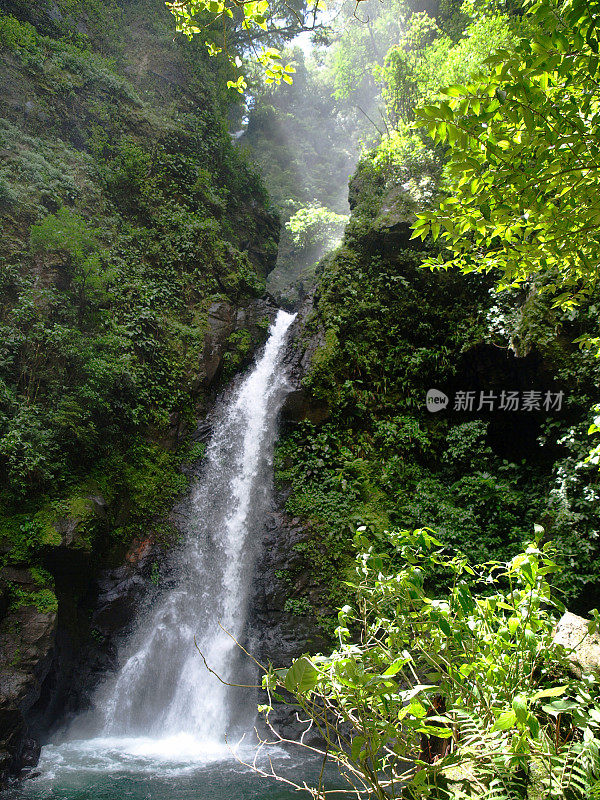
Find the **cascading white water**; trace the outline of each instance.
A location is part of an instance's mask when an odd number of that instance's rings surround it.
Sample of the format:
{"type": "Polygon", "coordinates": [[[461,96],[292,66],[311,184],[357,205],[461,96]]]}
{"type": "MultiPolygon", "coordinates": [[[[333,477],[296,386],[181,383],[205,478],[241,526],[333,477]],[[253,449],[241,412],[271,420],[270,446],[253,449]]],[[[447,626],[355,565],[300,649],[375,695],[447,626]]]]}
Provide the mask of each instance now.
{"type": "Polygon", "coordinates": [[[279,311],[263,353],[245,379],[215,414],[214,431],[203,469],[185,510],[186,540],[180,555],[178,583],[149,613],[126,648],[119,672],[101,688],[96,702],[102,715],[101,736],[168,738],[184,734],[209,746],[222,741],[237,723],[244,723],[244,707],[248,718],[255,706],[247,692],[243,701],[208,671],[194,645],[194,636],[208,664],[224,681],[233,680],[239,652],[234,640],[243,634],[247,603],[252,580],[253,545],[269,500],[271,459],[276,432],[276,418],[288,388],[282,363],[286,333],[294,315],[279,311]]]}
{"type": "MultiPolygon", "coordinates": [[[[283,360],[286,333],[294,316],[279,312],[264,350],[254,367],[213,413],[214,430],[202,471],[189,498],[179,507],[185,536],[161,599],[140,616],[138,629],[121,652],[121,668],[99,689],[93,711],[79,716],[69,728],[42,748],[38,776],[28,780],[12,800],[75,800],[86,796],[111,800],[222,800],[229,798],[283,797],[281,788],[268,787],[231,757],[230,744],[245,762],[259,760],[265,768],[293,778],[298,767],[288,752],[274,745],[257,752],[251,737],[239,743],[238,733],[251,729],[257,700],[247,689],[231,689],[209,673],[194,645],[194,637],[212,669],[225,680],[246,682],[240,650],[224,629],[237,639],[243,638],[253,573],[254,543],[260,533],[270,497],[271,469],[277,415],[288,390],[283,360]]],[[[322,759],[315,763],[302,760],[301,774],[322,777],[322,759]]]]}

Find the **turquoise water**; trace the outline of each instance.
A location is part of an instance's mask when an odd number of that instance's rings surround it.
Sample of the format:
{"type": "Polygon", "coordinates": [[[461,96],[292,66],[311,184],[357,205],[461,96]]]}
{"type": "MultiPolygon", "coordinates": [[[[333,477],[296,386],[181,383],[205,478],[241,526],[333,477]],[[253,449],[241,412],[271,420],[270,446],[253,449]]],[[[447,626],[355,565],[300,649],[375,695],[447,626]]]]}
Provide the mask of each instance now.
{"type": "MultiPolygon", "coordinates": [[[[238,762],[226,746],[202,746],[189,737],[177,736],[162,740],[135,738],[111,738],[69,742],[43,748],[37,776],[24,781],[21,786],[0,794],[2,800],[165,800],[288,800],[310,796],[307,792],[299,792],[272,778],[264,778],[238,762]]],[[[280,748],[271,748],[268,752],[258,756],[257,765],[268,769],[270,759],[277,774],[289,778],[316,779],[320,769],[320,761],[307,757],[300,751],[287,752],[280,748]]],[[[238,757],[250,762],[257,752],[251,748],[238,750],[238,757]]],[[[334,772],[330,773],[329,784],[335,785],[334,772]]]]}

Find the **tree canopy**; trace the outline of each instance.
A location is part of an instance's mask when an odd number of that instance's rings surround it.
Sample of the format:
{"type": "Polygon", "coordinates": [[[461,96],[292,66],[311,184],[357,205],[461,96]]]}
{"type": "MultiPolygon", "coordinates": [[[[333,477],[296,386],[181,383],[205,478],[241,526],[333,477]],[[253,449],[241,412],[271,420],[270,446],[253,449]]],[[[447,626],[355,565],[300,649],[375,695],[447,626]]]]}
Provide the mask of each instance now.
{"type": "MultiPolygon", "coordinates": [[[[252,52],[254,60],[264,68],[266,82],[278,85],[282,83],[292,83],[292,75],[295,71],[294,64],[283,64],[281,50],[270,43],[275,38],[278,43],[293,37],[302,31],[314,29],[317,23],[317,13],[325,8],[322,0],[315,0],[311,5],[302,0],[297,4],[288,1],[264,0],[174,0],[165,4],[175,18],[177,30],[190,38],[198,34],[204,35],[206,48],[211,56],[222,54],[239,70],[241,59],[238,50],[232,43],[236,41],[236,31],[241,31],[245,34],[241,49],[248,49],[252,52]]],[[[227,85],[242,93],[247,89],[247,82],[243,74],[239,74],[236,80],[230,80],[227,85]]]]}
{"type": "Polygon", "coordinates": [[[598,0],[527,0],[529,18],[534,26],[530,36],[521,40],[513,51],[501,50],[487,60],[484,71],[466,84],[447,87],[440,101],[417,110],[417,116],[435,142],[450,146],[446,172],[446,195],[437,208],[418,215],[414,236],[441,236],[448,250],[431,259],[429,265],[440,267],[458,266],[465,272],[498,272],[501,288],[518,286],[535,279],[537,290],[552,292],[556,306],[569,309],[591,293],[596,284],[600,246],[600,127],[600,40],[598,30],[600,7],[598,0]]]}

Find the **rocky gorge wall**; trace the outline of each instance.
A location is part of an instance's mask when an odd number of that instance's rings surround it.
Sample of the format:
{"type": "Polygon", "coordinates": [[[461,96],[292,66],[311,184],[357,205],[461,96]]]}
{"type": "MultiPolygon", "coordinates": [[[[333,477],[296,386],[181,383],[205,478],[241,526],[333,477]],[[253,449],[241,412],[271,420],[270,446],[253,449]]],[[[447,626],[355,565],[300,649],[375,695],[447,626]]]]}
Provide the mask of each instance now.
{"type": "Polygon", "coordinates": [[[171,513],[203,451],[202,421],[220,389],[250,362],[276,310],[263,296],[266,277],[276,261],[278,226],[259,178],[232,143],[226,119],[236,117],[236,93],[226,90],[227,66],[209,61],[203,46],[174,37],[172,19],[163,6],[146,0],[0,1],[0,83],[4,100],[0,120],[0,219],[4,230],[0,248],[0,774],[0,783],[36,764],[40,745],[52,728],[86,706],[97,682],[114,664],[117,643],[142,605],[169,582],[160,572],[165,553],[177,542],[177,521],[171,513]]]}
{"type": "MultiPolygon", "coordinates": [[[[95,688],[107,673],[115,669],[118,644],[130,631],[136,620],[160,592],[168,591],[174,576],[170,574],[168,555],[177,540],[164,535],[164,524],[176,531],[180,523],[175,509],[138,532],[122,556],[80,545],[82,519],[73,516],[61,518],[56,525],[61,540],[42,552],[42,563],[53,576],[56,605],[49,608],[28,601],[27,594],[21,604],[15,603],[15,588],[33,596],[38,588],[34,570],[26,565],[4,566],[0,571],[0,727],[3,777],[24,775],[36,765],[41,746],[53,730],[64,725],[89,706],[95,688]]],[[[223,302],[215,303],[210,314],[203,359],[199,364],[199,379],[205,388],[218,385],[216,376],[220,375],[229,337],[237,331],[254,331],[254,343],[262,341],[264,326],[255,323],[274,316],[276,309],[269,301],[258,300],[245,309],[237,309],[223,302]]],[[[100,494],[86,497],[90,510],[107,527],[106,536],[110,537],[107,502],[100,494]]],[[[211,429],[200,421],[187,438],[198,446],[207,440],[211,429]]],[[[195,461],[181,464],[184,474],[192,478],[195,473],[195,461]]],[[[296,645],[303,637],[295,630],[296,645]]]]}
{"type": "MultiPolygon", "coordinates": [[[[263,338],[275,308],[261,296],[276,253],[277,225],[258,179],[232,146],[223,118],[231,112],[219,71],[194,44],[174,44],[169,22],[141,0],[114,3],[20,2],[0,2],[1,80],[8,99],[0,133],[6,160],[0,175],[0,214],[6,231],[1,250],[0,475],[2,481],[0,525],[0,772],[4,778],[32,767],[47,733],[87,706],[94,687],[115,666],[116,648],[138,612],[172,584],[166,553],[177,540],[177,501],[185,494],[209,433],[205,418],[216,393],[247,364],[263,338]]],[[[248,640],[259,659],[281,667],[303,652],[329,649],[337,607],[345,602],[357,526],[376,539],[385,528],[431,526],[446,543],[477,559],[509,557],[540,519],[560,546],[563,563],[572,565],[564,588],[576,602],[593,602],[598,584],[594,570],[598,524],[591,472],[578,466],[584,451],[585,415],[598,384],[596,367],[574,353],[573,341],[590,319],[560,320],[537,297],[494,297],[489,280],[423,271],[420,262],[433,245],[410,242],[415,199],[365,158],[350,185],[352,216],[342,247],[322,262],[317,289],[298,313],[287,354],[293,387],[282,411],[282,436],[276,459],[276,496],[266,523],[248,622],[248,640]],[[573,390],[562,415],[459,412],[432,415],[425,406],[426,391],[435,386],[453,398],[457,391],[559,390],[568,381],[573,390]]],[[[293,720],[281,714],[284,730],[294,731],[293,720]]]]}
{"type": "Polygon", "coordinates": [[[282,411],[283,431],[276,458],[279,515],[277,525],[289,542],[283,559],[273,568],[267,603],[288,609],[318,650],[336,626],[335,609],[352,600],[347,584],[355,552],[354,536],[358,527],[376,546],[383,530],[430,527],[445,544],[476,561],[509,559],[531,536],[534,524],[541,524],[562,568],[557,584],[571,610],[586,614],[598,601],[597,539],[600,522],[597,511],[596,468],[588,461],[590,409],[597,397],[598,365],[589,353],[578,350],[575,338],[594,326],[594,304],[572,318],[562,317],[537,293],[495,292],[491,277],[423,270],[422,259],[436,250],[434,243],[411,240],[413,214],[423,199],[409,181],[400,186],[373,154],[364,156],[350,183],[351,218],[341,247],[321,262],[315,291],[299,313],[289,354],[293,387],[282,411]],[[433,413],[426,403],[430,388],[447,395],[446,407],[433,413]],[[535,405],[506,409],[500,402],[510,391],[520,400],[533,396],[535,405]],[[561,399],[560,408],[542,405],[547,394],[561,399]],[[471,404],[459,400],[470,395],[471,404]]]}

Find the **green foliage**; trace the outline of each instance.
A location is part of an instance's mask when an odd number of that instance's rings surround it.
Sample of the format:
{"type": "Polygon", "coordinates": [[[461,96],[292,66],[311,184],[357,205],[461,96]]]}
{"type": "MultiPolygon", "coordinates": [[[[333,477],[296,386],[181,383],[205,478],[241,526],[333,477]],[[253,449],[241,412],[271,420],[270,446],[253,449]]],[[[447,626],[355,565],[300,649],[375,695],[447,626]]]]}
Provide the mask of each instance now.
{"type": "Polygon", "coordinates": [[[58,608],[58,604],[55,592],[54,581],[51,575],[45,570],[33,566],[29,571],[36,588],[32,589],[19,584],[13,581],[9,581],[9,593],[11,608],[16,609],[22,607],[33,606],[40,612],[46,614],[52,614],[57,612],[58,608]]]}
{"type": "MultiPolygon", "coordinates": [[[[234,21],[236,17],[241,20],[240,27],[249,33],[259,31],[268,32],[271,27],[276,34],[278,24],[281,20],[281,12],[286,11],[298,22],[298,33],[303,27],[303,22],[298,12],[290,7],[282,6],[268,0],[197,0],[177,0],[165,3],[176,20],[176,29],[191,39],[197,33],[213,40],[204,41],[208,52],[212,58],[223,53],[233,67],[238,67],[242,64],[239,56],[229,53],[228,36],[231,28],[230,21],[234,21]],[[213,28],[216,24],[222,31],[219,45],[215,44],[213,28]]],[[[282,82],[292,83],[292,75],[295,71],[294,65],[281,63],[282,54],[276,47],[263,47],[258,51],[254,50],[254,58],[264,71],[266,83],[278,85],[282,82]]],[[[228,80],[227,86],[243,94],[248,85],[242,74],[234,80],[228,80]]],[[[321,4],[318,0],[314,8],[314,13],[321,9],[321,4]]]]}
{"type": "Polygon", "coordinates": [[[490,447],[486,447],[486,439],[488,424],[480,420],[466,422],[451,429],[448,433],[446,440],[447,448],[442,455],[442,461],[452,466],[452,468],[460,474],[477,469],[483,469],[489,465],[490,458],[494,456],[490,447]]]}
{"type": "MultiPolygon", "coordinates": [[[[413,217],[433,205],[445,178],[441,177],[447,141],[433,143],[398,116],[397,129],[388,132],[374,150],[363,154],[349,188],[352,213],[340,250],[321,264],[314,313],[306,335],[317,345],[303,386],[316,413],[329,419],[318,429],[302,424],[281,444],[278,478],[289,490],[287,510],[309,522],[312,538],[303,545],[307,570],[310,558],[336,601],[342,601],[345,571],[352,548],[349,533],[358,523],[377,533],[391,526],[434,526],[445,543],[463,549],[471,559],[505,558],[522,544],[533,523],[542,519],[557,546],[562,569],[556,581],[567,602],[584,611],[596,602],[598,535],[597,493],[593,467],[586,464],[586,426],[590,424],[589,406],[597,399],[598,366],[588,352],[580,352],[567,341],[595,333],[598,301],[564,313],[552,308],[544,293],[492,292],[492,276],[424,274],[420,267],[438,256],[437,242],[408,243],[413,217]],[[431,415],[423,407],[427,389],[513,381],[515,373],[504,370],[507,363],[533,380],[524,363],[512,358],[511,349],[518,357],[538,359],[544,367],[534,380],[556,380],[569,389],[564,413],[520,427],[526,442],[500,416],[465,419],[451,414],[431,415]],[[498,347],[508,355],[496,359],[498,347]]],[[[475,4],[446,6],[434,22],[423,14],[406,18],[406,47],[394,47],[386,68],[374,73],[391,89],[393,80],[406,81],[393,96],[410,110],[422,97],[433,103],[439,96],[439,79],[467,81],[473,68],[488,77],[494,69],[485,60],[497,46],[512,47],[533,25],[515,3],[475,4]],[[402,58],[396,73],[392,57],[402,58]]],[[[477,203],[477,186],[461,188],[472,193],[474,208],[477,203]]]]}
{"type": "MultiPolygon", "coordinates": [[[[312,535],[301,551],[307,568],[327,586],[334,603],[343,602],[345,573],[352,550],[352,534],[359,524],[376,534],[395,524],[421,525],[432,519],[444,543],[465,550],[471,559],[484,560],[491,556],[504,557],[521,544],[532,524],[544,513],[544,495],[552,486],[548,476],[530,465],[509,463],[494,455],[487,443],[485,422],[479,421],[448,426],[445,436],[425,418],[408,415],[365,418],[362,425],[350,429],[330,422],[317,430],[307,424],[284,439],[277,450],[277,482],[292,489],[285,506],[290,514],[307,519],[312,535]],[[373,431],[364,430],[373,424],[373,431]]],[[[590,542],[577,541],[577,524],[568,512],[559,525],[557,514],[553,533],[561,542],[561,559],[573,557],[576,550],[582,558],[590,542]]],[[[584,581],[593,581],[588,572],[579,579],[565,572],[560,587],[576,598],[584,581]]],[[[596,517],[589,508],[585,526],[594,526],[596,517]]],[[[436,579],[443,586],[446,577],[440,574],[436,579]]]]}
{"type": "Polygon", "coordinates": [[[82,218],[64,206],[54,215],[48,215],[40,224],[32,226],[30,233],[30,242],[34,252],[60,252],[65,254],[73,261],[79,265],[84,264],[89,257],[98,247],[97,236],[94,231],[90,230],[82,218]]]}
{"type": "MultiPolygon", "coordinates": [[[[0,43],[29,70],[43,74],[51,83],[48,89],[49,93],[58,97],[69,95],[78,89],[95,85],[130,102],[140,103],[139,98],[129,82],[117,73],[115,60],[90,50],[88,36],[70,36],[67,31],[68,20],[64,20],[64,26],[60,32],[67,35],[60,41],[40,33],[32,24],[17,19],[11,15],[0,11],[0,43]]],[[[115,15],[118,9],[111,3],[103,4],[105,13],[99,23],[103,27],[105,36],[111,24],[110,11],[115,15]]],[[[90,3],[89,5],[98,9],[98,3],[90,3]]],[[[118,37],[118,32],[113,39],[113,46],[118,37]]]]}
{"type": "Polygon", "coordinates": [[[348,102],[335,102],[331,97],[333,76],[315,52],[306,56],[300,48],[295,48],[288,53],[298,66],[293,85],[276,89],[256,80],[252,85],[253,102],[249,112],[248,125],[240,141],[249,148],[250,155],[260,168],[282,223],[277,265],[269,277],[269,291],[292,298],[303,291],[314,279],[314,266],[330,243],[326,226],[347,212],[347,181],[356,161],[358,131],[364,129],[362,114],[348,102]],[[308,237],[306,249],[298,246],[287,223],[298,211],[303,218],[313,210],[321,209],[325,228],[315,219],[314,237],[308,237]],[[289,288],[298,280],[300,284],[297,291],[289,288]],[[319,137],[315,137],[314,130],[319,130],[319,137]]]}
{"type": "Polygon", "coordinates": [[[383,140],[381,147],[363,156],[350,187],[353,212],[340,250],[322,264],[315,311],[306,333],[317,346],[303,386],[312,404],[330,419],[318,429],[301,424],[280,445],[278,480],[291,489],[286,503],[290,513],[308,520],[313,537],[305,545],[306,569],[313,558],[316,571],[336,602],[343,602],[345,570],[352,552],[351,533],[358,523],[379,532],[391,526],[434,526],[445,543],[463,549],[471,559],[505,558],[522,544],[533,523],[543,519],[558,548],[562,570],[556,582],[571,606],[584,611],[596,602],[598,531],[596,481],[592,465],[585,466],[588,411],[597,383],[598,365],[589,353],[578,351],[563,334],[572,330],[572,339],[595,328],[593,305],[573,315],[553,311],[544,297],[535,296],[523,305],[520,295],[489,292],[491,282],[481,276],[423,272],[420,266],[432,250],[420,251],[409,243],[411,214],[433,200],[439,179],[442,152],[427,146],[422,138],[405,127],[383,140]],[[430,387],[466,387],[476,368],[480,385],[513,381],[503,366],[509,362],[519,371],[519,361],[510,356],[511,345],[523,356],[532,349],[545,365],[544,382],[552,375],[569,389],[564,414],[530,422],[524,443],[501,415],[464,419],[451,414],[434,415],[425,410],[424,397],[430,387]]]}
{"type": "Polygon", "coordinates": [[[312,614],[312,607],[310,601],[306,598],[287,598],[285,602],[283,610],[288,613],[302,616],[312,614]]]}
{"type": "MultiPolygon", "coordinates": [[[[414,13],[414,3],[398,0],[384,4],[371,0],[361,0],[359,11],[345,3],[313,38],[313,50],[307,55],[297,46],[284,54],[297,65],[293,84],[274,90],[270,80],[265,82],[260,70],[248,69],[248,91],[252,96],[248,127],[241,141],[250,144],[252,155],[259,163],[284,224],[277,268],[270,279],[270,290],[289,303],[302,296],[314,281],[314,264],[324,253],[324,248],[311,248],[311,241],[295,235],[288,222],[308,204],[338,214],[346,211],[346,182],[360,149],[382,138],[396,142],[396,135],[381,112],[379,92],[382,84],[393,128],[400,121],[395,105],[404,104],[410,111],[419,98],[438,91],[440,74],[459,81],[495,49],[512,41],[512,28],[517,26],[515,18],[501,13],[489,14],[473,8],[471,16],[460,11],[457,3],[444,3],[437,16],[443,31],[427,13],[414,13]],[[402,70],[394,60],[396,54],[410,62],[410,76],[401,76],[402,70]],[[407,84],[400,90],[398,82],[407,84]],[[316,141],[314,130],[320,130],[316,141]]],[[[417,197],[432,200],[431,186],[424,175],[416,179],[411,189],[417,197]]],[[[176,4],[181,14],[193,11],[192,4],[176,4]]],[[[266,23],[271,36],[276,34],[275,20],[266,23]]]]}
{"type": "Polygon", "coordinates": [[[58,609],[58,602],[55,594],[53,590],[49,588],[45,588],[34,591],[28,591],[19,586],[12,584],[10,587],[11,601],[11,607],[15,609],[21,607],[33,606],[40,612],[46,614],[56,613],[58,609]]]}
{"type": "Polygon", "coordinates": [[[297,210],[286,223],[286,228],[290,233],[293,244],[297,249],[311,248],[330,249],[340,241],[343,229],[348,220],[348,216],[335,213],[315,202],[297,210]]]}
{"type": "MultiPolygon", "coordinates": [[[[448,553],[427,529],[394,531],[373,542],[359,535],[352,604],[339,611],[338,648],[327,656],[301,657],[287,670],[268,671],[262,682],[272,696],[285,687],[325,740],[327,753],[352,787],[376,797],[437,798],[532,798],[534,797],[587,799],[600,778],[600,689],[596,675],[588,673],[574,678],[568,659],[569,653],[553,642],[556,620],[563,607],[553,598],[549,577],[557,570],[550,547],[534,542],[510,561],[471,565],[463,555],[448,553]],[[441,569],[451,575],[451,586],[443,596],[432,596],[428,588],[430,571],[441,569]]],[[[322,797],[321,785],[312,788],[316,797],[322,797]]]]}
{"type": "Polygon", "coordinates": [[[100,248],[98,240],[98,232],[90,229],[82,217],[63,206],[55,215],[49,215],[40,223],[31,227],[30,242],[33,253],[49,256],[54,255],[62,255],[65,259],[64,267],[76,291],[80,317],[84,314],[91,294],[100,292],[97,302],[106,299],[102,292],[114,275],[114,271],[103,262],[105,255],[100,248]]]}
{"type": "Polygon", "coordinates": [[[328,212],[343,215],[347,212],[347,180],[355,166],[360,150],[374,144],[389,127],[382,113],[375,65],[382,65],[387,49],[398,41],[402,29],[412,13],[411,4],[402,0],[381,3],[376,0],[361,0],[359,11],[345,2],[313,38],[311,52],[306,54],[300,47],[290,48],[285,56],[297,63],[293,84],[275,90],[250,71],[249,90],[253,96],[247,129],[241,141],[249,145],[253,157],[260,165],[270,192],[280,212],[283,228],[277,267],[271,276],[269,289],[289,302],[303,296],[315,279],[314,264],[324,255],[324,246],[298,248],[287,224],[300,209],[319,206],[328,212]]]}
{"type": "Polygon", "coordinates": [[[526,3],[535,30],[512,51],[502,50],[488,60],[488,72],[463,85],[449,86],[441,102],[421,108],[418,115],[434,140],[451,146],[447,172],[449,193],[436,211],[422,214],[415,225],[415,235],[439,234],[449,251],[430,261],[431,266],[457,265],[464,271],[497,272],[500,288],[534,283],[537,291],[552,293],[556,305],[568,309],[590,295],[596,283],[598,185],[594,161],[599,142],[595,120],[600,103],[597,87],[600,5],[576,0],[548,0],[526,3]]]}
{"type": "Polygon", "coordinates": [[[409,121],[412,117],[412,109],[415,97],[421,92],[426,91],[427,87],[423,85],[423,75],[418,73],[423,71],[423,62],[427,63],[425,52],[440,32],[434,20],[424,12],[411,17],[398,45],[393,46],[388,52],[382,69],[377,70],[378,76],[384,83],[383,99],[394,120],[409,121]]]}
{"type": "Polygon", "coordinates": [[[13,54],[21,58],[26,63],[30,62],[40,55],[37,32],[33,25],[26,23],[21,23],[11,15],[5,14],[0,15],[0,42],[4,48],[13,54]]]}
{"type": "Polygon", "coordinates": [[[228,337],[226,350],[223,357],[223,366],[225,379],[232,377],[235,373],[245,362],[251,347],[251,336],[249,330],[243,329],[233,333],[228,337]]]}
{"type": "Polygon", "coordinates": [[[431,193],[436,186],[441,166],[441,159],[438,153],[426,145],[421,138],[406,126],[402,126],[383,137],[377,148],[363,156],[365,162],[369,161],[373,176],[384,180],[386,189],[400,185],[410,192],[417,202],[422,202],[427,190],[431,193]]]}
{"type": "Polygon", "coordinates": [[[160,571],[157,562],[153,562],[152,564],[150,578],[151,582],[156,586],[160,583],[160,571]]]}
{"type": "Polygon", "coordinates": [[[61,538],[55,529],[48,530],[41,522],[38,517],[25,514],[16,514],[0,518],[0,537],[4,550],[10,554],[10,560],[16,563],[30,563],[35,559],[41,548],[50,545],[56,545],[61,543],[61,538]]]}
{"type": "Polygon", "coordinates": [[[519,26],[514,17],[497,12],[481,14],[478,18],[474,11],[475,19],[463,16],[458,41],[441,31],[436,22],[425,13],[416,14],[412,16],[399,44],[391,47],[381,68],[375,71],[383,86],[382,95],[394,125],[398,126],[413,120],[415,106],[439,96],[440,86],[466,81],[472,73],[483,68],[487,58],[500,48],[511,48],[515,41],[514,29],[519,26]]]}
{"type": "MultiPolygon", "coordinates": [[[[225,80],[209,66],[204,50],[184,41],[173,44],[172,17],[160,5],[100,3],[90,0],[57,0],[57,19],[31,16],[31,4],[16,1],[10,5],[15,17],[0,13],[0,40],[7,55],[1,64],[0,79],[10,95],[5,119],[0,120],[0,146],[5,154],[0,177],[0,214],[4,232],[0,254],[0,482],[2,563],[37,564],[51,548],[59,545],[93,550],[99,557],[126,547],[142,531],[162,529],[160,519],[187,485],[179,468],[184,458],[200,459],[202,446],[190,449],[184,437],[203,408],[202,363],[208,310],[216,298],[241,306],[263,291],[265,275],[275,246],[276,225],[267,212],[267,197],[259,179],[229,135],[224,119],[225,80]],[[185,80],[164,91],[163,78],[142,65],[149,50],[185,80]],[[88,496],[102,495],[107,505],[99,516],[88,496]]],[[[246,353],[254,342],[245,339],[246,353]]]]}
{"type": "Polygon", "coordinates": [[[118,143],[112,154],[110,166],[106,173],[105,181],[108,190],[114,198],[115,202],[121,207],[138,208],[143,199],[147,199],[157,192],[156,180],[149,180],[152,174],[152,156],[143,146],[128,138],[123,138],[118,143]]]}
{"type": "Polygon", "coordinates": [[[369,115],[377,106],[369,95],[375,95],[375,86],[373,76],[390,46],[396,44],[402,35],[402,31],[409,23],[412,13],[411,3],[400,0],[391,0],[385,4],[363,0],[358,8],[342,6],[336,30],[335,22],[326,44],[331,50],[329,58],[333,75],[333,96],[338,101],[349,101],[349,104],[359,104],[369,115]]]}
{"type": "MultiPolygon", "coordinates": [[[[286,505],[290,513],[308,519],[313,535],[306,552],[307,565],[314,558],[314,568],[339,602],[343,595],[344,570],[352,551],[352,535],[358,524],[380,531],[401,521],[410,512],[420,484],[446,447],[443,428],[427,415],[423,399],[428,388],[451,378],[463,344],[463,331],[477,326],[477,305],[486,297],[476,287],[449,281],[443,289],[444,302],[440,303],[439,290],[418,267],[419,256],[400,247],[397,240],[388,248],[384,233],[379,241],[390,255],[385,260],[371,250],[372,211],[385,201],[385,185],[381,189],[379,167],[365,163],[355,180],[361,189],[345,244],[337,255],[325,264],[314,326],[322,324],[325,329],[303,384],[314,400],[327,405],[332,419],[318,429],[305,423],[283,441],[278,452],[278,481],[292,488],[286,505]],[[377,193],[372,199],[364,196],[364,187],[375,184],[377,193]],[[366,183],[374,170],[373,184],[366,183]]],[[[482,527],[473,520],[473,543],[482,537],[482,527]]]]}
{"type": "Polygon", "coordinates": [[[189,462],[196,462],[201,460],[205,456],[207,447],[204,442],[194,442],[188,449],[185,454],[185,460],[189,462]]]}

